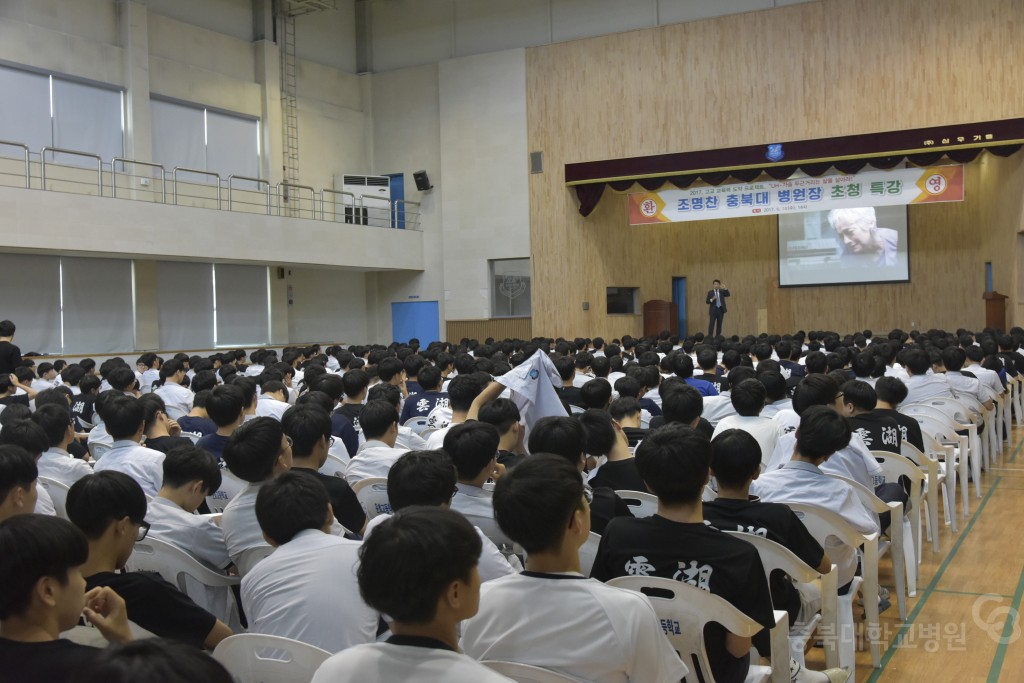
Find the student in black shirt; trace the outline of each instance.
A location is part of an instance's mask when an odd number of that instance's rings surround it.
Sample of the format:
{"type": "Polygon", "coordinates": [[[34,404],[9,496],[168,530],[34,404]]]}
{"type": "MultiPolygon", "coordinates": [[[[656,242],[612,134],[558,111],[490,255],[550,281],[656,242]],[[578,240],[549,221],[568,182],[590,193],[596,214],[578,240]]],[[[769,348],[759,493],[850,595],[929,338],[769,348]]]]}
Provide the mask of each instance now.
{"type": "Polygon", "coordinates": [[[30,401],[36,396],[37,392],[28,383],[24,383],[13,373],[11,374],[0,374],[0,405],[4,405],[8,406],[18,404],[24,405],[27,409],[30,405],[30,401]],[[21,389],[26,393],[20,394],[16,394],[17,389],[21,389]]]}
{"type": "Polygon", "coordinates": [[[87,432],[96,424],[95,403],[98,394],[101,381],[96,375],[85,375],[78,383],[80,393],[73,397],[71,409],[77,432],[87,432]]]}
{"type": "Polygon", "coordinates": [[[690,426],[710,439],[713,434],[714,428],[706,419],[701,416],[703,409],[703,397],[698,390],[677,378],[670,378],[663,382],[659,390],[662,398],[663,416],[652,418],[650,425],[652,431],[672,423],[690,426]]]}
{"type": "Polygon", "coordinates": [[[206,436],[217,432],[217,426],[209,416],[206,406],[213,389],[205,389],[196,392],[193,402],[193,407],[189,414],[178,419],[178,424],[184,432],[206,436]]]}
{"type": "MultiPolygon", "coordinates": [[[[749,495],[750,483],[760,475],[761,453],[757,440],[747,432],[737,429],[722,431],[712,442],[711,471],[718,485],[718,497],[713,501],[703,503],[704,518],[717,529],[750,533],[767,538],[789,549],[806,564],[822,573],[830,572],[831,562],[823,549],[789,507],[783,504],[762,502],[756,497],[749,495]]],[[[769,583],[774,605],[789,612],[791,625],[796,623],[801,607],[800,596],[790,580],[780,572],[776,572],[769,583]]]]}
{"type": "MultiPolygon", "coordinates": [[[[496,398],[479,407],[479,420],[493,425],[497,428],[500,438],[496,459],[498,464],[502,465],[508,470],[519,464],[526,459],[522,441],[524,431],[520,423],[521,417],[520,411],[511,399],[496,398]]],[[[426,368],[421,372],[421,376],[427,372],[426,368]]]]}
{"type": "Polygon", "coordinates": [[[292,471],[304,472],[318,479],[327,489],[334,515],[338,522],[353,533],[362,534],[367,522],[367,517],[359,501],[344,478],[326,475],[318,472],[326,461],[329,448],[332,441],[330,415],[318,405],[312,404],[293,407],[285,412],[282,418],[282,427],[285,434],[292,439],[292,471]]]}
{"type": "Polygon", "coordinates": [[[22,359],[19,347],[13,344],[13,339],[16,329],[15,324],[9,320],[4,320],[0,322],[0,375],[9,375],[22,364],[22,359]]]}
{"type": "Polygon", "coordinates": [[[702,369],[702,374],[696,375],[693,378],[706,381],[714,385],[719,394],[729,390],[730,384],[728,378],[718,372],[718,362],[717,353],[713,347],[703,346],[697,353],[697,364],[702,369]]]}
{"type": "Polygon", "coordinates": [[[162,398],[154,393],[144,394],[139,400],[143,404],[145,417],[144,421],[145,447],[167,454],[176,447],[193,445],[193,441],[186,437],[178,436],[181,432],[181,428],[176,421],[170,419],[166,412],[166,407],[162,398]]]}
{"type": "Polygon", "coordinates": [[[313,377],[308,371],[304,381],[308,381],[312,389],[299,396],[295,405],[302,404],[307,401],[311,401],[324,408],[331,416],[332,428],[331,432],[333,437],[340,439],[345,446],[349,457],[354,457],[358,450],[359,444],[359,436],[350,418],[335,409],[339,404],[344,394],[343,381],[342,377],[328,373],[313,377]]]}
{"type": "Polygon", "coordinates": [[[846,410],[846,415],[852,431],[860,435],[869,450],[886,451],[899,454],[902,439],[900,427],[895,418],[875,409],[877,404],[877,394],[870,384],[860,380],[853,380],[842,384],[843,403],[846,410]]]}
{"type": "MultiPolygon", "coordinates": [[[[590,456],[597,457],[605,456],[607,460],[597,471],[589,482],[591,486],[609,488],[615,491],[627,490],[645,492],[646,488],[638,472],[624,431],[614,423],[607,412],[591,409],[577,417],[584,428],[586,437],[585,446],[586,453],[590,456]]],[[[618,399],[629,401],[636,403],[635,399],[618,399]]]]}
{"type": "Polygon", "coordinates": [[[409,420],[415,417],[427,417],[439,403],[443,402],[444,406],[448,407],[448,393],[440,391],[442,379],[440,370],[433,366],[428,366],[421,369],[418,374],[420,391],[413,393],[412,383],[408,383],[411,394],[406,400],[401,412],[400,424],[404,425],[409,420]]]}
{"type": "Polygon", "coordinates": [[[206,403],[206,409],[211,419],[217,426],[216,432],[203,437],[197,441],[196,445],[211,453],[218,461],[222,460],[223,452],[231,436],[244,421],[244,410],[245,400],[242,390],[232,385],[222,385],[213,389],[206,403]]]}
{"type": "Polygon", "coordinates": [[[60,633],[74,627],[82,614],[111,642],[125,642],[132,639],[124,601],[111,588],[96,588],[87,592],[81,568],[88,556],[88,544],[81,532],[65,519],[41,515],[29,514],[12,518],[0,524],[0,670],[3,680],[21,683],[64,683],[78,672],[89,669],[98,661],[103,651],[60,638],[60,633]]]}
{"type": "Polygon", "coordinates": [[[159,636],[171,638],[193,646],[213,650],[221,640],[233,634],[231,629],[211,614],[198,606],[186,595],[157,575],[146,572],[119,573],[128,560],[137,541],[144,539],[148,531],[146,498],[139,484],[126,474],[108,470],[81,479],[72,486],[67,495],[66,508],[68,519],[85,534],[88,541],[88,559],[81,567],[89,589],[105,586],[111,588],[124,599],[129,619],[143,628],[159,636]]]}
{"type": "Polygon", "coordinates": [[[344,395],[342,402],[335,412],[349,420],[358,435],[360,431],[359,419],[367,393],[370,379],[365,370],[348,370],[341,378],[344,395]]]}
{"type": "Polygon", "coordinates": [[[159,679],[160,683],[232,683],[233,679],[224,666],[212,657],[180,643],[168,639],[150,638],[111,647],[101,651],[75,681],[75,683],[134,683],[159,679]]]}
{"type": "Polygon", "coordinates": [[[897,407],[906,397],[908,393],[907,386],[897,377],[882,377],[877,380],[874,386],[877,398],[875,412],[894,419],[899,426],[901,441],[907,441],[916,447],[921,453],[925,452],[920,424],[912,417],[898,412],[897,407]]]}
{"type": "Polygon", "coordinates": [[[641,428],[641,418],[642,410],[638,401],[630,397],[620,397],[611,403],[609,407],[609,413],[611,417],[620,428],[627,438],[629,448],[635,448],[646,436],[649,430],[641,428]]]}

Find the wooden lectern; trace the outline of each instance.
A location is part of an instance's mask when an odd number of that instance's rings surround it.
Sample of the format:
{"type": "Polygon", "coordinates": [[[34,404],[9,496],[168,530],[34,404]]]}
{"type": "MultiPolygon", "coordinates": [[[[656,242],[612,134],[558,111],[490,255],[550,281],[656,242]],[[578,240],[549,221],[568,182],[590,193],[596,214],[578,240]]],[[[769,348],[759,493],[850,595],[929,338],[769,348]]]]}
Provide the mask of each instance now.
{"type": "Polygon", "coordinates": [[[1005,302],[1008,296],[1002,294],[994,291],[986,291],[982,297],[985,301],[986,321],[986,327],[994,328],[1002,330],[1006,330],[1006,306],[1005,302]]]}
{"type": "Polygon", "coordinates": [[[674,333],[678,328],[677,311],[671,302],[663,300],[651,300],[644,303],[643,308],[643,316],[644,336],[656,336],[666,329],[674,333]]]}

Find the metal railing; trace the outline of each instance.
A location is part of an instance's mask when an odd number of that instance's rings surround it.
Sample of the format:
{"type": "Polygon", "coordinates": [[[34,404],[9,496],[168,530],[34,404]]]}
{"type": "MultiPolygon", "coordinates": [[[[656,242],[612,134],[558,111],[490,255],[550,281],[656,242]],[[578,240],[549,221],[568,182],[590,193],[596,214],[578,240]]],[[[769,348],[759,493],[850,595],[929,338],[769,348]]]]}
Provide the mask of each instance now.
{"type": "Polygon", "coordinates": [[[421,215],[420,202],[401,199],[391,200],[375,197],[361,197],[348,190],[317,189],[312,186],[288,182],[273,185],[268,179],[232,174],[223,179],[219,173],[196,168],[176,167],[170,172],[161,164],[114,156],[108,165],[99,154],[51,146],[42,147],[38,156],[24,143],[0,140],[0,185],[15,187],[17,182],[29,190],[35,186],[48,191],[59,191],[168,204],[167,183],[171,183],[171,204],[188,206],[186,198],[208,203],[206,207],[220,210],[258,212],[263,214],[386,228],[419,230],[421,215]],[[75,173],[96,171],[94,180],[83,181],[80,177],[57,177],[57,169],[75,173]],[[89,165],[58,161],[64,155],[90,160],[89,165]],[[189,182],[187,174],[199,176],[207,180],[189,182]],[[5,152],[3,148],[16,148],[17,155],[5,152]],[[186,193],[186,186],[195,188],[195,194],[186,193]],[[256,189],[247,189],[243,183],[253,183],[256,189]],[[223,197],[225,187],[228,196],[225,207],[223,197]],[[148,169],[130,172],[136,166],[148,169]],[[259,195],[259,201],[252,201],[254,195],[259,195]],[[250,201],[244,201],[248,192],[250,201]]]}
{"type": "MultiPolygon", "coordinates": [[[[58,154],[64,154],[93,159],[96,161],[97,183],[97,189],[102,197],[103,181],[102,183],[103,163],[102,158],[97,154],[55,147],[43,147],[40,152],[41,160],[41,185],[42,189],[46,190],[46,174],[47,164],[46,157],[47,153],[58,154]]],[[[58,166],[66,167],[68,166],[58,164],[58,166]]]]}

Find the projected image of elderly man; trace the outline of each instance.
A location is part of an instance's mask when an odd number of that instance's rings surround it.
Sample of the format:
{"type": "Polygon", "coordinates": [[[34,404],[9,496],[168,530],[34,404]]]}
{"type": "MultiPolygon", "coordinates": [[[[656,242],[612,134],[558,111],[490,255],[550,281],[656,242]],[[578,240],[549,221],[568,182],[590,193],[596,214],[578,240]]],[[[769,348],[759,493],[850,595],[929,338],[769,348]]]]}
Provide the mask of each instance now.
{"type": "Polygon", "coordinates": [[[877,226],[875,208],[836,208],[828,213],[828,222],[836,232],[843,249],[842,263],[846,266],[863,267],[886,266],[896,266],[899,234],[896,230],[877,226]]]}

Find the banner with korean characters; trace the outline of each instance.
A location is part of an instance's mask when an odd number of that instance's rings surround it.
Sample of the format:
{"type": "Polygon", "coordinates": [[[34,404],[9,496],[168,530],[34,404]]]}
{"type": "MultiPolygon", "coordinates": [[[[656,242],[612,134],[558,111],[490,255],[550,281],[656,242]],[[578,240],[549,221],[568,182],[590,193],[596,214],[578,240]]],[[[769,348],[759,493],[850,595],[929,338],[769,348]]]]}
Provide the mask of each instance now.
{"type": "Polygon", "coordinates": [[[864,172],[852,175],[837,175],[776,181],[768,180],[749,183],[682,189],[670,189],[630,194],[628,203],[630,225],[638,225],[781,214],[779,213],[817,211],[848,207],[859,207],[964,201],[964,173],[962,164],[931,167],[864,172]]]}

